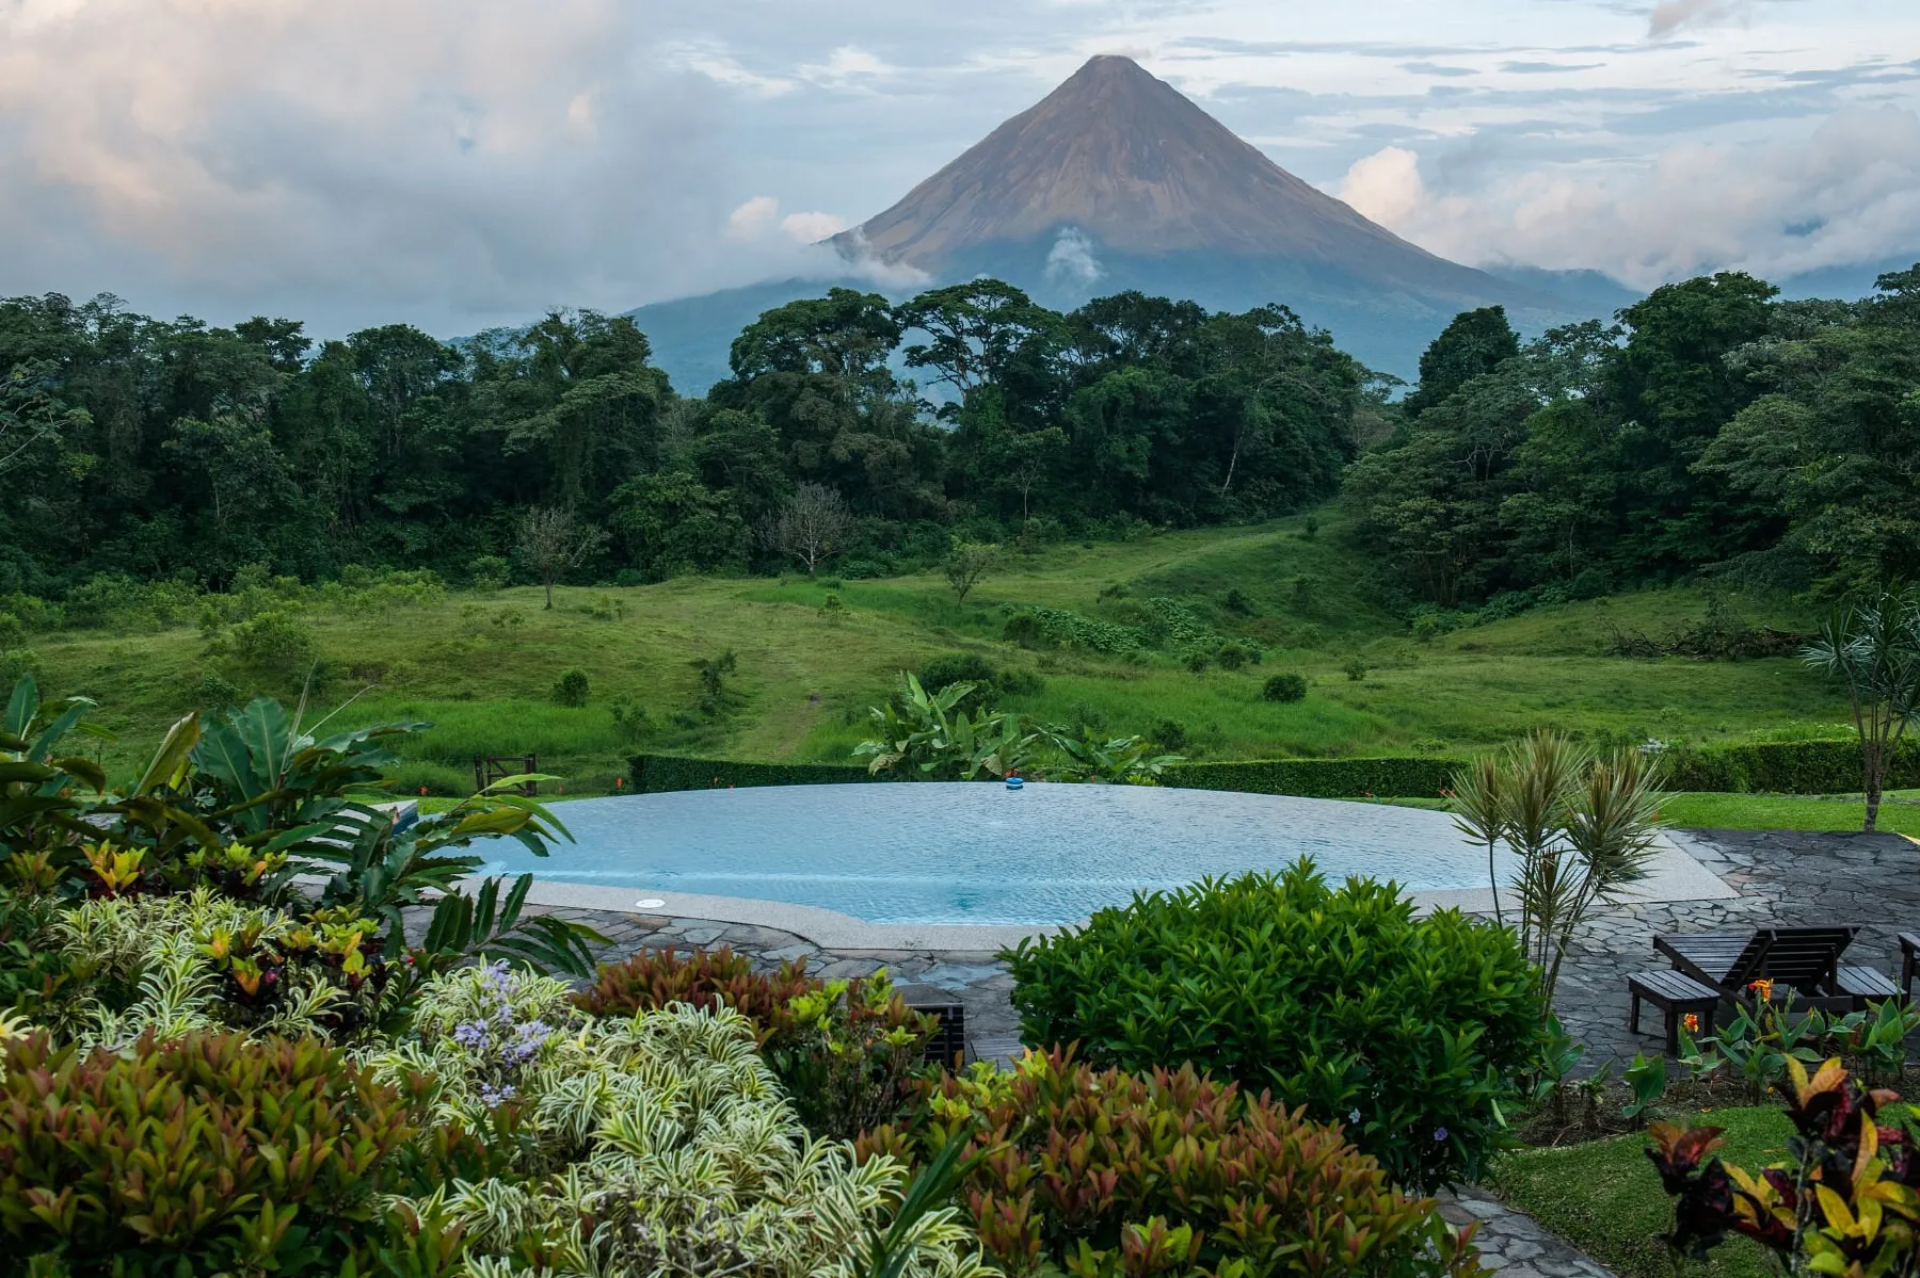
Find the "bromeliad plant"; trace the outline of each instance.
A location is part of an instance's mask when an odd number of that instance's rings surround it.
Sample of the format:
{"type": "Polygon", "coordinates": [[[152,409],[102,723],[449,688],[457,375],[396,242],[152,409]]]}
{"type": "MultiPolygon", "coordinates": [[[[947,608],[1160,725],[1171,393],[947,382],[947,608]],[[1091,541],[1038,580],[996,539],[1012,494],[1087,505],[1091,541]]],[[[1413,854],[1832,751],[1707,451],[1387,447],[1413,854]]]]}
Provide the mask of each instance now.
{"type": "Polygon", "coordinates": [[[1753,1175],[1712,1155],[1722,1143],[1720,1128],[1654,1124],[1649,1152],[1667,1192],[1676,1199],[1675,1228],[1664,1238],[1677,1251],[1701,1260],[1731,1232],[1749,1237],[1771,1251],[1788,1273],[1868,1278],[1913,1272],[1917,1258],[1915,1225],[1920,1219],[1920,1159],[1908,1133],[1879,1123],[1881,1108],[1899,1098],[1893,1092],[1864,1090],[1837,1059],[1827,1061],[1810,1077],[1800,1060],[1789,1055],[1781,1091],[1797,1134],[1788,1144],[1788,1159],[1753,1175]]]}

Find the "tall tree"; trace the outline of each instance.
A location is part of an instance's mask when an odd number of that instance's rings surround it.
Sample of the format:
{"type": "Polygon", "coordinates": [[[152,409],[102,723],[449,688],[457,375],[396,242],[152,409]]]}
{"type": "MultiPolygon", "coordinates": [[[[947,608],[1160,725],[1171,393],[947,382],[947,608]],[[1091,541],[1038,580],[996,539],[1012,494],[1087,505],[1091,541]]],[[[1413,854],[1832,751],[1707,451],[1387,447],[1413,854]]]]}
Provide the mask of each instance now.
{"type": "Polygon", "coordinates": [[[607,541],[608,535],[601,530],[579,522],[570,508],[536,507],[528,510],[521,519],[516,546],[517,551],[542,582],[545,594],[545,610],[553,609],[553,585],[565,572],[578,567],[607,541]]]}
{"type": "Polygon", "coordinates": [[[1520,354],[1520,343],[1502,305],[1461,312],[1424,351],[1419,362],[1419,384],[1403,403],[1406,413],[1415,418],[1449,398],[1474,378],[1493,372],[1501,363],[1520,354]]]}
{"type": "Polygon", "coordinates": [[[814,577],[820,564],[844,548],[856,527],[854,516],[838,492],[819,484],[802,483],[763,527],[761,533],[763,545],[801,563],[810,579],[814,577]]]}

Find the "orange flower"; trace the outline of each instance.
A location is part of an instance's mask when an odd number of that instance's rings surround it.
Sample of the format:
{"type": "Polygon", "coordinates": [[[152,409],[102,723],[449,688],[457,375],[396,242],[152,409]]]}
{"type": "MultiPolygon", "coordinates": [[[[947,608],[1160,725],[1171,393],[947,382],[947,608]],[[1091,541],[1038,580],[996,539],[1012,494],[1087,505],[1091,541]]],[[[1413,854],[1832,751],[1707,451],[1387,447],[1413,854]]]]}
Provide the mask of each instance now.
{"type": "Polygon", "coordinates": [[[1756,993],[1759,999],[1763,1001],[1770,1001],[1771,999],[1775,982],[1767,977],[1752,981],[1747,987],[1749,991],[1756,993]]]}
{"type": "Polygon", "coordinates": [[[1690,1033],[1697,1033],[1700,1027],[1700,1020],[1698,1014],[1688,1013],[1683,1018],[1683,1024],[1686,1030],[1690,1033]]]}

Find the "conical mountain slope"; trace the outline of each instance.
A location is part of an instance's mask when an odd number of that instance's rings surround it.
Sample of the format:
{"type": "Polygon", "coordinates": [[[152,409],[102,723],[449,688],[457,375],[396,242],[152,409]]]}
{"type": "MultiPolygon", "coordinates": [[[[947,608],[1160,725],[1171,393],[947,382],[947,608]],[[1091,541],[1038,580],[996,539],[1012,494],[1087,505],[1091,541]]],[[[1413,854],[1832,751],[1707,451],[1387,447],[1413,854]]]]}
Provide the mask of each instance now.
{"type": "Polygon", "coordinates": [[[1275,164],[1166,83],[1123,56],[1096,56],[1039,104],[1011,118],[896,204],[838,240],[844,251],[864,251],[937,274],[971,264],[997,247],[1051,241],[1073,231],[1110,253],[1151,258],[1199,254],[1240,259],[1277,259],[1401,288],[1491,296],[1511,291],[1489,276],[1441,259],[1401,239],[1275,164]]]}

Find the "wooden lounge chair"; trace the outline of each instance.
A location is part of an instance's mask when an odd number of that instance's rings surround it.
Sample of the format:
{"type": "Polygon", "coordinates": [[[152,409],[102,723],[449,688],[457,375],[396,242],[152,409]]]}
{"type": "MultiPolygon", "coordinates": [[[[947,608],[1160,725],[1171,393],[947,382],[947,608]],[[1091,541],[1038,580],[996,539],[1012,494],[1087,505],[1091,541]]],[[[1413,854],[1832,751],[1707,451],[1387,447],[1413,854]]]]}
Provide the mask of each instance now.
{"type": "Polygon", "coordinates": [[[1892,1000],[1902,1002],[1908,1002],[1911,996],[1884,973],[1875,968],[1860,966],[1840,966],[1837,971],[1836,988],[1853,1001],[1850,1010],[1865,1011],[1870,1004],[1892,1000]]]}
{"type": "Polygon", "coordinates": [[[1902,966],[1900,982],[1900,988],[1907,997],[1911,998],[1913,980],[1920,965],[1920,935],[1913,933],[1900,933],[1897,939],[1902,955],[1902,966]]]}
{"type": "Polygon", "coordinates": [[[1693,1015],[1699,1018],[1701,1036],[1713,1033],[1715,1015],[1722,996],[1717,988],[1704,984],[1673,968],[1632,974],[1627,978],[1631,1001],[1629,1029],[1634,1033],[1640,1033],[1641,1002],[1650,1002],[1663,1013],[1665,1046],[1669,1054],[1677,1052],[1679,1027],[1684,1016],[1693,1015]]]}
{"type": "Polygon", "coordinates": [[[1859,931],[1853,926],[1812,928],[1761,928],[1744,937],[1737,934],[1678,934],[1655,937],[1655,948],[1672,959],[1675,968],[1701,983],[1717,988],[1726,999],[1753,1004],[1757,982],[1790,989],[1797,1009],[1853,1010],[1855,995],[1839,987],[1840,959],[1859,931]]]}

